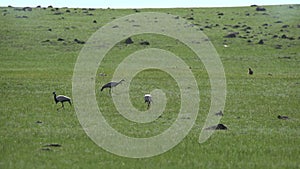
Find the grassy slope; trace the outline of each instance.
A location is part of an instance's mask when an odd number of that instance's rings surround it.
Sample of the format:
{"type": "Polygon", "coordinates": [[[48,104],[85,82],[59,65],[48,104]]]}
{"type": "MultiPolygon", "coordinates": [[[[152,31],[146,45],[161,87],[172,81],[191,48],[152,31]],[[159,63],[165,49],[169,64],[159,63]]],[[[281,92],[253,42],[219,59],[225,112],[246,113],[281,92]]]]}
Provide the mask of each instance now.
{"type": "MultiPolygon", "coordinates": [[[[300,35],[298,26],[299,22],[300,6],[294,5],[292,9],[287,6],[268,6],[266,12],[257,12],[251,7],[239,8],[189,9],[144,9],[140,11],[153,11],[166,12],[183,17],[194,17],[193,23],[198,25],[210,39],[218,51],[224,65],[227,81],[227,96],[225,114],[221,122],[227,124],[230,130],[217,132],[204,144],[198,144],[197,139],[203,123],[203,117],[209,108],[209,86],[205,70],[201,63],[189,62],[192,66],[192,70],[200,84],[201,94],[201,106],[197,123],[189,134],[178,146],[164,154],[149,159],[130,159],[116,156],[105,151],[97,146],[86,136],[77,119],[74,109],[67,105],[65,110],[57,112],[52,99],[52,90],[71,96],[72,71],[77,57],[82,46],[74,42],[75,38],[86,41],[92,33],[109,21],[119,17],[134,13],[134,10],[107,10],[99,9],[91,11],[70,9],[70,13],[64,11],[68,9],[58,9],[65,14],[55,15],[56,10],[46,9],[34,9],[30,12],[18,11],[13,8],[1,8],[0,27],[0,77],[1,97],[0,136],[0,168],[71,168],[110,168],[114,167],[131,168],[248,168],[300,168],[299,157],[300,153],[299,144],[299,108],[300,92],[299,55],[300,35]],[[44,151],[40,149],[47,143],[60,143],[62,147],[44,151]],[[239,32],[241,37],[233,38],[223,38],[227,33],[232,31],[239,32]],[[275,118],[279,114],[284,114],[290,116],[292,120],[282,121],[275,118]],[[254,69],[255,75],[250,77],[246,73],[249,66],[254,69]],[[280,37],[284,34],[295,39],[272,38],[275,34],[280,37]],[[249,34],[241,30],[250,25],[249,34]],[[256,44],[261,38],[265,41],[264,45],[256,44]],[[16,16],[28,16],[28,18],[16,18],[16,16]],[[282,45],[282,49],[274,49],[278,45],[282,45]],[[56,40],[63,37],[63,43],[56,40]],[[224,43],[230,47],[224,48],[224,43]],[[289,24],[288,28],[281,27],[289,24]],[[38,125],[36,121],[43,121],[38,125]],[[221,12],[225,15],[217,15],[221,12]],[[92,22],[97,19],[97,23],[92,22]]],[[[122,119],[114,110],[104,106],[108,120],[118,129],[129,135],[143,136],[144,131],[150,131],[150,135],[154,135],[166,128],[163,127],[152,128],[157,124],[138,125],[130,128],[130,132],[122,131],[131,124],[122,119]]],[[[155,36],[142,35],[133,38],[137,41],[145,39],[151,43],[151,47],[169,48],[164,43],[171,44],[170,50],[180,55],[186,51],[181,44],[175,44],[172,40],[155,36]]],[[[115,64],[121,60],[116,59],[108,60],[99,71],[104,71],[110,75],[96,80],[99,87],[110,79],[115,64]]],[[[133,89],[138,89],[149,72],[144,72],[135,78],[132,89],[133,104],[138,107],[138,99],[133,96],[142,94],[133,89]]],[[[128,47],[116,48],[111,52],[111,56],[118,54],[123,56],[142,47],[135,44],[128,47]]],[[[166,112],[166,116],[156,123],[171,124],[176,115],[166,112]]],[[[164,77],[171,83],[172,79],[160,72],[157,77],[151,75],[151,79],[156,79],[157,86],[165,83],[158,80],[164,77]]],[[[175,113],[178,107],[176,102],[169,104],[167,110],[175,113]]],[[[176,95],[177,87],[163,88],[171,95],[176,95]]],[[[109,106],[110,102],[108,95],[98,95],[98,99],[104,99],[109,106]]]]}

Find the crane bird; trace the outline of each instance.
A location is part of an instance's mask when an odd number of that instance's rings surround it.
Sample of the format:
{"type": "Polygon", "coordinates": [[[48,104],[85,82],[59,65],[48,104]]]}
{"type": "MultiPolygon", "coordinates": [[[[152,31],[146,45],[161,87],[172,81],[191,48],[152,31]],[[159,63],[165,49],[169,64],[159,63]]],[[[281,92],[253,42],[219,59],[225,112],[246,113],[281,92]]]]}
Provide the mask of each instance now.
{"type": "MultiPolygon", "coordinates": [[[[68,97],[63,95],[59,95],[57,96],[55,92],[53,92],[55,103],[56,101],[56,105],[58,102],[61,102],[62,106],[61,108],[64,108],[64,104],[62,103],[66,102],[69,102],[70,105],[72,105],[71,102],[71,98],[68,97]]],[[[59,109],[58,107],[57,111],[59,109]]]]}
{"type": "Polygon", "coordinates": [[[248,70],[248,74],[251,75],[253,75],[254,72],[253,71],[250,67],[248,70]]]}
{"type": "Polygon", "coordinates": [[[152,96],[149,94],[145,94],[144,98],[145,102],[146,104],[147,102],[147,108],[148,110],[152,101],[152,96]]]}
{"type": "Polygon", "coordinates": [[[110,82],[102,86],[101,91],[102,91],[104,90],[102,89],[109,88],[109,92],[111,92],[111,88],[114,87],[115,87],[120,84],[124,81],[126,80],[123,79],[118,82],[110,82]]]}

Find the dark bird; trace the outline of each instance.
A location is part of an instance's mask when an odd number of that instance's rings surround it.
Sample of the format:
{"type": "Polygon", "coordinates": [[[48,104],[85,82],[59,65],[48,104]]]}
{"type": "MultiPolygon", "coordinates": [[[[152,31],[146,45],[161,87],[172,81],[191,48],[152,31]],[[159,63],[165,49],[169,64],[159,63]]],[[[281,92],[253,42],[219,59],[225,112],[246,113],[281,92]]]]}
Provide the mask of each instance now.
{"type": "Polygon", "coordinates": [[[277,118],[279,119],[286,120],[290,118],[288,116],[284,116],[278,115],[277,118]]]}
{"type": "Polygon", "coordinates": [[[145,94],[144,98],[145,102],[146,104],[147,102],[147,109],[149,109],[152,102],[152,96],[149,94],[145,94]]]}
{"type": "Polygon", "coordinates": [[[248,70],[248,74],[251,75],[253,75],[254,72],[253,71],[250,67],[248,70]]]}
{"type": "MultiPolygon", "coordinates": [[[[54,98],[56,104],[59,102],[61,102],[62,106],[61,108],[64,108],[64,104],[62,103],[66,102],[69,102],[70,105],[72,105],[71,102],[71,98],[68,97],[63,95],[59,95],[57,96],[55,92],[53,92],[54,98]]],[[[57,111],[59,109],[58,107],[57,111]]]]}
{"type": "Polygon", "coordinates": [[[115,87],[120,84],[124,81],[126,80],[123,79],[118,82],[110,82],[102,86],[101,91],[102,91],[104,90],[102,89],[109,88],[109,92],[111,92],[111,88],[114,87],[115,87]]]}

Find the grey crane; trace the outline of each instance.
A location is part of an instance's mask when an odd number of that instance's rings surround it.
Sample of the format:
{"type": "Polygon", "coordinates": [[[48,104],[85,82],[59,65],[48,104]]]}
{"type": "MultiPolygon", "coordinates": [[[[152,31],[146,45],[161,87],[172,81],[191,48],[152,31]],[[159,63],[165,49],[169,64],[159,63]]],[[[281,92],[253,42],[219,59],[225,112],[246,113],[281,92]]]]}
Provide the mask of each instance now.
{"type": "Polygon", "coordinates": [[[110,82],[102,86],[101,90],[102,92],[105,88],[109,88],[109,92],[111,92],[111,88],[114,87],[115,87],[120,84],[124,81],[126,80],[123,79],[118,82],[110,82]]]}
{"type": "Polygon", "coordinates": [[[152,96],[149,94],[145,94],[144,98],[145,102],[146,104],[147,102],[147,109],[149,109],[152,102],[152,96]]]}
{"type": "MultiPolygon", "coordinates": [[[[61,102],[62,106],[61,108],[64,108],[64,102],[69,102],[70,105],[72,105],[71,102],[71,98],[68,97],[63,95],[58,95],[57,97],[56,92],[53,92],[54,98],[56,104],[59,102],[61,102]]],[[[59,109],[58,107],[57,111],[59,109]]]]}

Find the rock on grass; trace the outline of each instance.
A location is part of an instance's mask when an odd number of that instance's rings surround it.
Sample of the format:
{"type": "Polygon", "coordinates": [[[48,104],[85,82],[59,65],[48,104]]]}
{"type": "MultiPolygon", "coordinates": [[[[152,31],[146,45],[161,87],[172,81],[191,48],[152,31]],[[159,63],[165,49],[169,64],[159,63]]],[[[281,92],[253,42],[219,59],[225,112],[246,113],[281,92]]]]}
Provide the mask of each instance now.
{"type": "Polygon", "coordinates": [[[227,130],[228,128],[223,124],[219,124],[217,125],[216,125],[205,128],[205,130],[227,130]]]}

